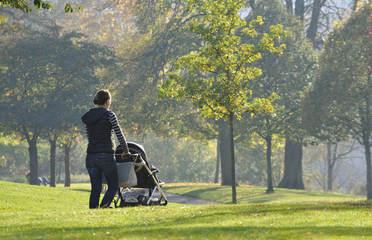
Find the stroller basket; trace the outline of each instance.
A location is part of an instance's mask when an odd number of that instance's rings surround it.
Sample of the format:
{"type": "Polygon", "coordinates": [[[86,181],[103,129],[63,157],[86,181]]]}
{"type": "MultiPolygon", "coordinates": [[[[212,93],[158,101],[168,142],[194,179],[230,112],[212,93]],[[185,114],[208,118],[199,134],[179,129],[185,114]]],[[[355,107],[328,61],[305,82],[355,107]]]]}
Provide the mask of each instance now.
{"type": "MultiPolygon", "coordinates": [[[[121,186],[119,181],[118,197],[114,201],[115,207],[137,206],[142,205],[148,206],[153,205],[167,205],[167,199],[162,189],[164,183],[158,179],[156,175],[159,171],[158,169],[148,163],[147,158],[145,151],[141,145],[132,142],[128,142],[128,147],[131,154],[127,156],[123,159],[121,158],[122,150],[120,145],[116,148],[115,154],[118,164],[132,162],[134,166],[134,171],[136,175],[137,179],[137,185],[133,186],[134,187],[121,186]]],[[[118,175],[122,174],[120,171],[118,175]]]]}

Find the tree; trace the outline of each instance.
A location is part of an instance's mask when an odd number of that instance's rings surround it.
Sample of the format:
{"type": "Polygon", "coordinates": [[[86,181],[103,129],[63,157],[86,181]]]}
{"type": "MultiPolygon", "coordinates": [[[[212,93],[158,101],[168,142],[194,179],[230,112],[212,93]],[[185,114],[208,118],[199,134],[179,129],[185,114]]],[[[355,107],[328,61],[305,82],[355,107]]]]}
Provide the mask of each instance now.
{"type": "Polygon", "coordinates": [[[328,192],[332,192],[333,190],[334,172],[336,164],[340,162],[342,160],[349,154],[356,149],[355,144],[355,140],[345,149],[343,149],[341,144],[337,143],[333,145],[333,151],[332,149],[332,145],[329,141],[327,144],[327,156],[326,160],[327,168],[327,188],[326,188],[328,192]]]}
{"type": "Polygon", "coordinates": [[[123,47],[119,47],[117,53],[122,59],[122,65],[116,72],[117,77],[112,74],[106,77],[116,90],[114,96],[121,104],[117,106],[114,101],[113,107],[125,124],[127,131],[140,136],[144,140],[148,132],[154,132],[159,135],[166,137],[173,135],[201,140],[217,138],[221,140],[217,146],[223,168],[221,169],[222,185],[231,185],[231,162],[228,149],[228,124],[221,122],[208,121],[200,119],[198,110],[187,101],[182,102],[171,99],[157,99],[158,92],[157,85],[166,78],[167,71],[172,68],[178,57],[197,50],[202,44],[199,36],[188,29],[187,24],[193,18],[198,17],[198,13],[190,11],[183,0],[163,0],[154,2],[145,2],[139,1],[135,2],[129,11],[136,16],[133,25],[136,30],[123,45],[123,47]],[[113,85],[115,79],[123,79],[119,85],[113,85]]]}
{"type": "Polygon", "coordinates": [[[318,132],[320,136],[325,138],[331,141],[349,136],[359,141],[360,144],[364,146],[367,171],[367,199],[372,199],[371,151],[370,153],[372,127],[371,123],[372,115],[371,106],[372,79],[371,81],[372,67],[372,49],[370,43],[372,36],[371,32],[372,26],[371,12],[372,6],[370,3],[366,2],[357,9],[350,18],[336,27],[326,40],[325,49],[320,59],[320,71],[319,76],[312,90],[308,95],[309,110],[317,107],[317,111],[312,112],[311,120],[316,120],[310,125],[314,132],[318,132]]]}
{"type": "MultiPolygon", "coordinates": [[[[293,142],[300,142],[303,134],[300,125],[300,105],[302,93],[312,79],[316,60],[311,46],[304,36],[301,25],[297,24],[294,16],[286,12],[283,4],[279,1],[258,1],[255,7],[255,10],[249,18],[253,19],[258,15],[262,16],[264,21],[271,25],[281,23],[293,33],[284,40],[286,48],[282,56],[263,54],[263,58],[255,63],[255,66],[262,69],[263,74],[254,79],[251,85],[253,92],[253,96],[258,97],[269,98],[274,92],[278,95],[272,103],[274,108],[273,112],[257,114],[251,118],[247,118],[249,131],[258,133],[266,142],[267,147],[266,151],[267,173],[267,192],[273,192],[272,173],[271,168],[272,142],[274,135],[289,139],[293,142]]],[[[291,188],[304,189],[301,166],[295,165],[291,166],[286,166],[285,171],[289,170],[296,173],[295,175],[301,177],[293,179],[284,178],[279,185],[284,184],[291,188]]],[[[257,31],[261,33],[268,31],[268,26],[257,27],[257,31]]],[[[290,153],[287,149],[286,154],[290,153]]]]}
{"type": "Polygon", "coordinates": [[[26,145],[24,141],[22,141],[20,136],[15,134],[6,135],[0,132],[0,150],[1,154],[0,159],[0,172],[1,180],[12,180],[18,182],[25,182],[25,174],[28,168],[24,159],[27,158],[27,148],[24,146],[26,145]]]}
{"type": "Polygon", "coordinates": [[[315,44],[315,40],[317,32],[319,20],[319,18],[322,6],[325,4],[326,0],[314,0],[313,5],[311,19],[309,27],[307,30],[307,36],[310,40],[311,42],[315,44]]]}
{"type": "Polygon", "coordinates": [[[310,190],[316,190],[319,186],[323,192],[327,192],[338,191],[342,189],[347,191],[352,194],[361,190],[361,189],[357,187],[360,183],[365,187],[360,175],[355,171],[362,170],[356,166],[360,164],[354,165],[354,161],[359,158],[355,153],[360,152],[361,148],[356,140],[350,140],[343,142],[338,142],[333,144],[329,142],[325,142],[324,144],[314,145],[309,146],[305,149],[306,153],[306,162],[305,166],[306,176],[306,181],[310,190]],[[355,189],[349,189],[355,187],[355,189]]]}
{"type": "MultiPolygon", "coordinates": [[[[21,10],[21,11],[26,13],[31,12],[33,8],[38,9],[53,9],[53,7],[48,1],[36,0],[34,0],[31,4],[30,2],[32,1],[28,0],[0,0],[0,7],[4,7],[8,6],[21,10]]],[[[69,12],[82,11],[82,7],[78,4],[74,3],[73,5],[70,3],[66,3],[64,8],[65,12],[69,12]],[[74,5],[75,7],[72,6],[74,5]]]]}
{"type": "Polygon", "coordinates": [[[56,134],[51,134],[53,135],[49,138],[50,146],[50,186],[52,187],[56,187],[56,154],[57,138],[56,134]]]}
{"type": "Polygon", "coordinates": [[[306,35],[316,49],[321,50],[324,42],[323,38],[327,35],[332,28],[332,22],[336,20],[337,21],[344,18],[348,12],[348,8],[355,7],[357,0],[334,1],[326,0],[292,0],[284,0],[285,4],[288,11],[293,14],[300,19],[303,24],[306,35]]]}
{"type": "Polygon", "coordinates": [[[85,105],[84,99],[90,98],[92,90],[98,82],[95,72],[99,66],[108,66],[110,62],[107,58],[108,51],[104,48],[83,41],[82,35],[74,33],[58,36],[38,33],[24,38],[15,39],[11,42],[6,41],[1,43],[0,79],[4,86],[0,99],[2,132],[18,132],[27,140],[29,148],[31,179],[31,184],[37,184],[38,168],[38,158],[37,145],[38,139],[56,127],[60,123],[81,115],[81,107],[85,105]],[[75,89],[85,90],[79,92],[75,89]]]}
{"type": "Polygon", "coordinates": [[[71,183],[71,176],[70,157],[70,153],[72,145],[76,138],[80,135],[80,131],[75,127],[74,127],[72,123],[70,126],[71,127],[66,129],[64,134],[61,138],[61,143],[64,154],[65,177],[64,186],[66,187],[70,187],[71,183]]]}
{"type": "MultiPolygon", "coordinates": [[[[116,50],[120,49],[128,43],[137,33],[138,27],[136,23],[139,17],[134,11],[139,4],[146,4],[146,2],[138,1],[126,1],[105,0],[101,1],[84,1],[84,11],[77,14],[66,14],[62,11],[60,6],[56,4],[55,6],[56,10],[51,16],[59,25],[64,26],[63,32],[77,31],[89,37],[90,40],[94,42],[99,42],[116,50]]],[[[144,15],[147,13],[143,12],[141,13],[144,15]]]]}
{"type": "Polygon", "coordinates": [[[250,67],[246,65],[261,58],[261,53],[267,50],[274,53],[281,53],[284,46],[274,47],[275,40],[287,34],[280,25],[272,26],[270,33],[264,34],[257,45],[241,43],[240,33],[256,38],[257,33],[253,27],[257,24],[263,24],[261,17],[251,22],[248,27],[239,15],[239,11],[244,7],[244,1],[213,1],[209,0],[188,2],[189,9],[200,14],[200,18],[192,20],[190,24],[190,29],[200,35],[203,41],[203,45],[198,52],[191,53],[180,58],[177,63],[174,71],[169,73],[169,77],[162,85],[160,91],[161,96],[166,96],[179,99],[188,98],[200,109],[204,117],[222,118],[229,121],[230,139],[232,166],[232,202],[236,204],[235,166],[234,159],[234,121],[235,115],[241,116],[245,112],[269,110],[271,106],[269,99],[251,98],[249,86],[249,81],[260,74],[262,70],[250,67]]]}
{"type": "MultiPolygon", "coordinates": [[[[296,0],[294,1],[285,1],[287,10],[300,19],[307,37],[316,49],[322,49],[323,38],[330,30],[332,28],[331,23],[336,20],[345,16],[345,0],[342,5],[341,4],[333,1],[321,0],[308,1],[300,0],[296,0]],[[293,11],[293,2],[295,7],[293,11]]],[[[279,184],[279,187],[288,188],[296,188],[297,179],[302,179],[302,167],[303,139],[297,139],[300,141],[295,141],[288,136],[286,139],[285,150],[285,158],[284,175],[282,180],[279,184]]],[[[297,128],[303,129],[304,127],[301,118],[297,128]]]]}
{"type": "Polygon", "coordinates": [[[196,16],[185,6],[186,2],[182,0],[173,1],[163,0],[154,2],[136,2],[130,12],[134,12],[137,20],[134,24],[136,31],[122,46],[117,49],[117,54],[122,58],[122,63],[115,73],[115,77],[111,72],[107,79],[111,78],[110,85],[117,79],[122,79],[119,85],[115,87],[114,96],[115,100],[112,105],[126,131],[138,137],[143,144],[148,135],[154,133],[161,137],[191,138],[204,143],[207,139],[216,139],[218,132],[214,122],[200,118],[198,109],[188,101],[181,102],[174,99],[158,99],[158,86],[166,77],[166,73],[174,64],[178,57],[198,49],[201,41],[199,37],[188,29],[187,25],[188,21],[196,16]]]}

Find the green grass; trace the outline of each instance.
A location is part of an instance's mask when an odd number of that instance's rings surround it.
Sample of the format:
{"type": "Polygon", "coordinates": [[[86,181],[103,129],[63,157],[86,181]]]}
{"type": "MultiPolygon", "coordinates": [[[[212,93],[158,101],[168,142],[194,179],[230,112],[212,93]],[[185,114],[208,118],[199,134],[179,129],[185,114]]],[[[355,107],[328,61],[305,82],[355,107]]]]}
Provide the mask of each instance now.
{"type": "MultiPolygon", "coordinates": [[[[372,218],[371,203],[347,196],[296,191],[276,190],[276,193],[267,195],[260,188],[238,187],[238,194],[244,194],[248,197],[257,190],[256,195],[251,195],[251,203],[212,205],[186,205],[170,203],[166,206],[121,208],[115,209],[101,209],[91,210],[87,208],[89,196],[89,185],[74,185],[70,188],[56,188],[32,186],[0,181],[0,239],[362,239],[372,239],[372,218]]],[[[196,195],[215,195],[228,201],[231,194],[231,189],[212,185],[192,185],[180,187],[170,184],[167,191],[181,191],[197,193],[196,195]],[[221,196],[226,191],[230,196],[221,196]]],[[[243,202],[243,198],[239,197],[239,202],[243,202]]]]}
{"type": "MultiPolygon", "coordinates": [[[[302,190],[293,190],[276,188],[274,193],[269,194],[265,194],[267,188],[247,186],[237,187],[237,202],[247,204],[256,204],[287,203],[308,203],[329,202],[352,201],[361,201],[366,199],[365,197],[333,193],[313,192],[302,190]]],[[[218,184],[208,184],[186,183],[179,183],[175,184],[166,184],[165,191],[172,193],[194,197],[207,200],[214,201],[219,203],[228,204],[232,202],[232,190],[231,186],[222,186],[218,184]]]]}

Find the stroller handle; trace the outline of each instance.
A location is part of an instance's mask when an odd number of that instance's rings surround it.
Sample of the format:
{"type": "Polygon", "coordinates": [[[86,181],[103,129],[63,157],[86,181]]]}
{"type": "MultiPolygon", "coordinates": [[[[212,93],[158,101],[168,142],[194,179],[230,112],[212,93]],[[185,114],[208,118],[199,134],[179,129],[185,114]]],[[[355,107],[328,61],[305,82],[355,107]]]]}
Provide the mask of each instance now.
{"type": "Polygon", "coordinates": [[[138,154],[127,154],[129,155],[125,155],[124,158],[121,158],[121,157],[117,159],[118,164],[119,163],[130,162],[137,162],[139,160],[142,162],[143,161],[140,155],[138,154]]]}

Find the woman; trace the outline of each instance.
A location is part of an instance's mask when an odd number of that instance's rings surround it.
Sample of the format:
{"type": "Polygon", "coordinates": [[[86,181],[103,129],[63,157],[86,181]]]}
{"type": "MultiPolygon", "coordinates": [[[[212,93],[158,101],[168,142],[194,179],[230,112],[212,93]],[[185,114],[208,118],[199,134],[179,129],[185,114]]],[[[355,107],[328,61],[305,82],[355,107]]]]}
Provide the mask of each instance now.
{"type": "Polygon", "coordinates": [[[118,175],[114,152],[114,144],[113,129],[123,149],[123,153],[121,157],[130,154],[128,148],[126,140],[119,125],[116,115],[111,111],[109,109],[111,102],[111,93],[107,90],[101,90],[96,93],[93,102],[97,107],[89,110],[81,119],[86,126],[88,139],[88,143],[86,161],[86,166],[90,177],[91,185],[91,191],[89,203],[89,208],[108,208],[110,205],[115,195],[118,188],[118,175]],[[100,195],[102,188],[102,173],[106,179],[108,185],[108,189],[103,198],[100,205],[99,202],[100,195]]]}

